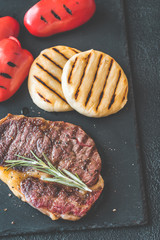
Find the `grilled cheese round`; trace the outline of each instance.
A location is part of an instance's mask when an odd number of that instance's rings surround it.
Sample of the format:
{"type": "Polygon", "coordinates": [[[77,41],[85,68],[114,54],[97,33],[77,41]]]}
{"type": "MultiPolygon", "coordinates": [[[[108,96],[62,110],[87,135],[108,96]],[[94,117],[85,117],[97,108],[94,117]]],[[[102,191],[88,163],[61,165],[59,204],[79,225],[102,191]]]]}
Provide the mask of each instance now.
{"type": "Polygon", "coordinates": [[[62,89],[65,97],[70,106],[74,109],[80,113],[89,117],[103,117],[117,112],[124,107],[127,101],[128,89],[128,81],[126,76],[124,72],[118,63],[110,56],[102,52],[93,50],[88,51],[79,53],[70,58],[66,63],[63,69],[62,78],[62,89]]]}
{"type": "Polygon", "coordinates": [[[46,111],[50,112],[57,111],[55,112],[66,111],[71,111],[72,109],[65,99],[62,89],[61,82],[61,77],[64,66],[69,59],[74,55],[80,52],[79,50],[72,48],[64,46],[57,46],[47,49],[43,50],[33,63],[30,70],[28,81],[28,87],[30,95],[34,103],[40,108],[46,111]]]}

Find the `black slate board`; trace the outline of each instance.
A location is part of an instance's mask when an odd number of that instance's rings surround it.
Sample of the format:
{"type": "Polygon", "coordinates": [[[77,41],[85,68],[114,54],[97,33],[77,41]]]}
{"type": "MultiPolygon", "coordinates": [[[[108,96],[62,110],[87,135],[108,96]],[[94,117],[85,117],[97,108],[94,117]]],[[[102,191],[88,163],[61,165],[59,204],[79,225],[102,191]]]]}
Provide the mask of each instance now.
{"type": "Polygon", "coordinates": [[[123,2],[119,0],[96,0],[97,10],[95,16],[86,24],[75,30],[50,37],[51,38],[41,39],[31,36],[23,26],[23,18],[25,11],[37,1],[33,0],[24,1],[18,0],[4,0],[0,6],[0,16],[10,15],[16,18],[21,24],[21,33],[19,38],[23,47],[31,51],[35,58],[42,49],[57,45],[67,45],[82,50],[87,50],[92,48],[106,52],[116,59],[125,71],[129,81],[129,99],[126,107],[118,113],[109,117],[99,119],[87,118],[75,112],[65,113],[48,113],[36,107],[30,98],[27,89],[27,80],[22,86],[18,92],[8,101],[0,104],[0,118],[3,118],[9,112],[13,114],[21,114],[24,107],[28,107],[29,111],[29,116],[40,116],[53,121],[62,120],[76,124],[81,126],[95,141],[102,159],[102,173],[105,183],[105,187],[102,195],[90,212],[82,220],[75,222],[70,222],[59,220],[54,222],[25,203],[13,196],[9,197],[10,190],[1,181],[0,186],[0,235],[47,232],[55,230],[74,230],[85,229],[136,225],[146,223],[146,218],[144,196],[141,172],[141,168],[136,123],[134,100],[129,62],[123,6],[123,2]],[[15,224],[10,224],[13,220],[15,224]],[[9,210],[4,211],[5,207],[9,210]]]}

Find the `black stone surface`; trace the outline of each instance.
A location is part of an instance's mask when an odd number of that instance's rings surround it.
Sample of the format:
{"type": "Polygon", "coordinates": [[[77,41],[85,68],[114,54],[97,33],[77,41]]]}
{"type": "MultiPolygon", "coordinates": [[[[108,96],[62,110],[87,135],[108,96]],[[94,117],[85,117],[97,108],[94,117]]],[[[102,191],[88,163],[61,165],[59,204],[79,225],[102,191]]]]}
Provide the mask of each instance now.
{"type": "MultiPolygon", "coordinates": [[[[23,85],[20,91],[8,101],[1,103],[0,107],[1,111],[0,116],[2,118],[9,112],[15,114],[19,114],[23,111],[27,116],[40,116],[53,121],[61,120],[73,123],[82,126],[95,140],[99,150],[102,160],[102,173],[105,183],[105,187],[102,195],[90,212],[82,219],[76,222],[62,221],[52,221],[47,217],[16,198],[17,197],[8,198],[8,188],[3,184],[1,184],[0,203],[1,208],[0,223],[0,235],[28,233],[50,232],[54,230],[64,231],[65,230],[76,230],[115,227],[143,224],[146,222],[146,217],[140,163],[139,146],[137,134],[133,92],[131,78],[128,53],[123,4],[119,1],[108,0],[106,3],[102,0],[97,0],[97,10],[93,19],[79,29],[54,36],[46,39],[36,38],[29,34],[23,26],[20,39],[24,47],[31,49],[34,56],[38,55],[41,49],[56,45],[62,44],[70,46],[74,46],[79,49],[87,49],[92,48],[104,51],[114,57],[124,69],[128,77],[129,83],[129,97],[127,106],[120,112],[107,118],[96,119],[85,117],[75,112],[63,113],[48,113],[37,108],[32,102],[27,89],[27,80],[23,85]],[[12,220],[16,223],[11,225],[12,220]],[[6,207],[8,211],[3,211],[6,207]]],[[[21,13],[26,11],[28,4],[33,3],[33,0],[20,6],[21,0],[15,0],[18,5],[16,15],[20,22],[22,19],[21,13]]],[[[12,1],[7,11],[13,14],[12,1]]],[[[7,4],[3,2],[4,12],[7,4]]]]}
{"type": "Polygon", "coordinates": [[[150,219],[149,224],[144,227],[125,228],[101,230],[83,231],[68,232],[30,236],[5,238],[6,239],[83,239],[150,239],[159,239],[160,220],[159,213],[160,208],[159,203],[159,134],[159,119],[160,115],[159,108],[159,44],[159,13],[160,5],[159,1],[125,1],[127,21],[127,28],[129,43],[129,50],[131,58],[131,62],[133,77],[134,81],[133,81],[136,103],[137,116],[139,125],[139,129],[143,159],[143,165],[145,176],[145,182],[148,199],[148,206],[150,219]]]}

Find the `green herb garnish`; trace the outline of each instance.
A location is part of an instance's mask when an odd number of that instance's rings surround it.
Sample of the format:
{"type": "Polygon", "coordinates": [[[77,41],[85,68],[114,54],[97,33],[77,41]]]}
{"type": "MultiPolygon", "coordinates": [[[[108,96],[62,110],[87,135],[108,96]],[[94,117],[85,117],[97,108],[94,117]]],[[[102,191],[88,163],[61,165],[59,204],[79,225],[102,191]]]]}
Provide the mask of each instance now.
{"type": "Polygon", "coordinates": [[[89,188],[88,188],[86,184],[82,182],[78,175],[79,174],[74,174],[65,169],[58,169],[52,165],[48,158],[47,157],[44,153],[42,154],[46,161],[46,163],[39,158],[31,151],[31,152],[35,159],[33,159],[17,155],[15,155],[21,159],[15,160],[6,160],[5,162],[7,163],[6,167],[8,167],[7,170],[8,170],[11,168],[19,166],[31,167],[36,170],[42,172],[43,172],[55,177],[42,178],[44,177],[40,178],[45,181],[51,182],[55,182],[64,185],[81,189],[82,190],[91,192],[93,191],[89,188]]]}

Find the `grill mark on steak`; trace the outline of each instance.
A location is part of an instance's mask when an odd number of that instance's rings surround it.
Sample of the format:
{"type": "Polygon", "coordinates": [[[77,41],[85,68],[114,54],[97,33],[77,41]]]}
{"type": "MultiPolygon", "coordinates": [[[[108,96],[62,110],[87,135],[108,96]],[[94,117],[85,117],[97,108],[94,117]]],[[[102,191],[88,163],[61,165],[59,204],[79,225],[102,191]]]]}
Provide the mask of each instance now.
{"type": "Polygon", "coordinates": [[[85,171],[90,162],[90,160],[94,153],[95,149],[95,147],[92,147],[88,156],[86,160],[85,161],[85,166],[84,164],[83,168],[85,171]]]}
{"type": "Polygon", "coordinates": [[[60,156],[64,155],[65,153],[66,158],[62,160],[61,161],[60,165],[58,166],[61,168],[65,168],[67,165],[67,169],[71,169],[71,168],[73,164],[73,163],[74,162],[70,161],[73,156],[75,155],[73,151],[73,145],[72,138],[74,138],[74,136],[75,136],[78,129],[78,128],[76,125],[74,128],[70,130],[70,135],[71,139],[68,140],[68,135],[64,133],[63,135],[62,132],[63,129],[62,128],[60,135],[59,133],[59,138],[57,139],[58,145],[58,151],[60,156]]]}
{"type": "Polygon", "coordinates": [[[46,135],[40,138],[38,138],[37,142],[36,146],[37,145],[38,152],[42,154],[43,153],[45,152],[46,155],[50,155],[50,151],[52,144],[51,139],[47,136],[46,135]]]}
{"type": "Polygon", "coordinates": [[[21,151],[20,155],[23,155],[21,156],[25,155],[26,139],[28,135],[29,131],[29,124],[26,120],[26,122],[24,122],[24,125],[22,122],[21,129],[22,130],[21,134],[22,132],[21,137],[18,145],[18,143],[16,144],[17,146],[17,150],[16,154],[19,154],[19,148],[20,150],[21,148],[20,153],[21,151]]]}
{"type": "Polygon", "coordinates": [[[14,140],[14,136],[16,136],[17,128],[14,132],[16,133],[13,135],[12,134],[12,130],[10,130],[11,137],[8,133],[6,137],[5,131],[2,135],[1,133],[1,139],[2,141],[0,141],[0,165],[2,162],[2,165],[5,160],[4,157],[6,153],[7,153],[9,148],[12,143],[12,140],[14,140]],[[5,142],[4,141],[7,142],[7,138],[10,137],[8,143],[8,146],[7,143],[3,143],[5,142]]]}
{"type": "MultiPolygon", "coordinates": [[[[3,155],[4,159],[4,163],[5,161],[5,160],[9,159],[13,159],[16,157],[13,155],[17,154],[15,152],[17,146],[18,145],[14,143],[18,140],[19,140],[20,135],[17,134],[18,130],[19,129],[20,129],[23,123],[22,119],[21,121],[19,121],[16,125],[16,133],[15,133],[13,138],[9,139],[8,136],[9,136],[7,132],[7,134],[3,133],[6,135],[6,144],[8,141],[8,145],[3,155]],[[10,153],[11,151],[11,155],[10,153]]],[[[11,127],[11,130],[9,128],[9,133],[12,129],[13,130],[11,127]]]]}
{"type": "Polygon", "coordinates": [[[57,166],[58,165],[60,160],[61,160],[61,156],[60,154],[61,150],[60,147],[61,142],[60,139],[61,133],[63,130],[64,125],[60,123],[58,123],[57,128],[58,126],[58,131],[57,131],[52,134],[56,134],[54,136],[54,140],[53,138],[52,142],[54,146],[53,145],[52,156],[52,161],[51,161],[53,165],[57,166]],[[58,152],[59,153],[57,157],[55,157],[56,152],[58,152]]]}
{"type": "Polygon", "coordinates": [[[79,142],[77,138],[76,137],[77,144],[78,142],[78,147],[77,152],[78,152],[83,148],[81,147],[85,146],[86,141],[87,143],[88,137],[87,135],[84,135],[82,140],[81,143],[79,142]]]}
{"type": "MultiPolygon", "coordinates": [[[[88,169],[90,165],[89,165],[92,159],[92,156],[96,153],[96,149],[95,145],[91,139],[86,135],[86,138],[85,136],[81,137],[83,138],[77,139],[80,134],[82,133],[78,132],[77,135],[76,141],[77,143],[78,144],[74,145],[75,152],[77,153],[77,161],[75,162],[73,167],[72,170],[73,173],[77,173],[80,177],[80,178],[85,179],[87,185],[91,185],[96,183],[96,178],[94,179],[94,175],[95,175],[96,176],[93,169],[93,171],[92,172],[92,168],[90,173],[88,173],[88,169]],[[93,179],[95,180],[93,181],[95,182],[90,181],[90,179],[93,179]],[[80,147],[75,147],[78,145],[80,147]],[[81,170],[83,169],[84,171],[81,170]]],[[[100,170],[97,172],[99,175],[100,170]]],[[[95,160],[96,162],[96,159],[95,160]]]]}
{"type": "Polygon", "coordinates": [[[96,150],[95,147],[96,146],[93,146],[90,151],[88,158],[91,158],[96,150]]]}
{"type": "Polygon", "coordinates": [[[76,137],[75,137],[78,130],[78,126],[76,126],[71,130],[70,135],[71,139],[67,140],[68,138],[68,134],[64,134],[64,137],[62,134],[61,138],[61,142],[63,138],[64,139],[64,143],[61,145],[60,149],[60,153],[59,153],[60,155],[64,154],[66,155],[66,159],[62,160],[59,166],[61,167],[59,168],[66,168],[67,165],[67,169],[71,171],[74,169],[75,155],[75,153],[73,149],[75,142],[76,141],[74,141],[76,137]]]}
{"type": "Polygon", "coordinates": [[[96,151],[94,146],[90,148],[89,148],[87,152],[86,153],[84,149],[83,148],[80,152],[80,156],[83,156],[83,158],[78,159],[84,163],[81,165],[81,168],[79,168],[79,164],[77,164],[78,162],[75,163],[74,169],[72,169],[73,172],[78,174],[79,175],[81,179],[85,179],[85,183],[89,186],[92,186],[92,184],[95,184],[97,180],[96,177],[100,172],[100,168],[99,164],[96,160],[96,155],[95,157],[95,161],[94,166],[92,169],[93,163],[91,163],[91,158],[92,160],[93,155],[95,155],[96,151]],[[80,170],[83,169],[83,171],[80,170]],[[97,168],[96,170],[94,169],[97,168]],[[98,173],[97,171],[98,168],[98,173]],[[90,172],[89,170],[90,168],[90,172]]]}
{"type": "Polygon", "coordinates": [[[26,151],[26,155],[30,157],[31,158],[33,158],[32,154],[30,152],[31,149],[38,157],[43,159],[44,162],[44,159],[42,155],[42,153],[39,149],[37,145],[39,140],[40,139],[44,137],[43,135],[43,131],[39,129],[37,132],[37,126],[33,126],[35,127],[31,128],[32,133],[33,132],[31,136],[29,144],[27,146],[26,151]]]}
{"type": "MultiPolygon", "coordinates": [[[[73,147],[75,143],[74,140],[76,137],[76,135],[78,131],[78,126],[75,126],[73,129],[73,130],[70,135],[71,137],[71,139],[69,141],[65,142],[65,147],[64,148],[66,152],[66,148],[68,153],[72,151],[73,151],[73,147]]],[[[69,135],[66,135],[66,139],[67,137],[69,135]]]]}

